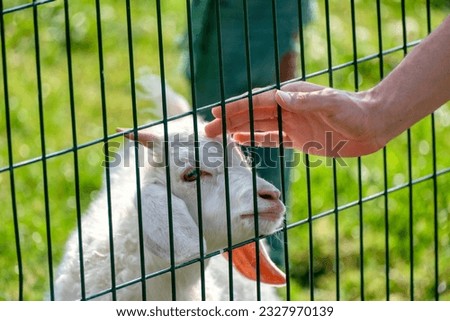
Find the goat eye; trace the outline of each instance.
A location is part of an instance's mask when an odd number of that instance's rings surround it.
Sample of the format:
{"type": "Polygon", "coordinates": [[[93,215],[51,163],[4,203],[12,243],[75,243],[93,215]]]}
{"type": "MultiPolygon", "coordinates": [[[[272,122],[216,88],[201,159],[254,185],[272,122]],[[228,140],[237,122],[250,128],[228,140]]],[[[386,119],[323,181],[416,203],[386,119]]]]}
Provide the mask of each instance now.
{"type": "Polygon", "coordinates": [[[194,168],[187,170],[183,175],[183,180],[187,182],[191,182],[196,181],[196,180],[198,176],[196,168],[194,168]]]}

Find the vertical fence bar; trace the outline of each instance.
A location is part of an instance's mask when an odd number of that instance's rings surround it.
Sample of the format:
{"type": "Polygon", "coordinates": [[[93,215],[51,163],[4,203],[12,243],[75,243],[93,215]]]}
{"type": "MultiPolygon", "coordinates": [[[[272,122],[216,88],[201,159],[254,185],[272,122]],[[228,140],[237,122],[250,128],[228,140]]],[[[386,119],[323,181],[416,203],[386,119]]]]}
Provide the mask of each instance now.
{"type": "MultiPolygon", "coordinates": [[[[286,203],[285,178],[285,163],[283,142],[282,113],[282,109],[278,104],[277,109],[279,141],[279,145],[280,179],[280,183],[282,198],[283,203],[286,203]]],[[[273,35],[274,37],[273,41],[274,45],[274,56],[276,83],[276,88],[280,89],[281,84],[280,75],[280,63],[278,43],[278,36],[277,17],[276,0],[272,0],[272,14],[273,22],[272,20],[273,30],[273,35]]]]}
{"type": "Polygon", "coordinates": [[[308,239],[309,255],[308,260],[309,268],[308,275],[310,290],[309,288],[310,300],[314,302],[314,259],[313,261],[314,255],[314,248],[312,239],[313,233],[311,223],[312,225],[312,203],[311,190],[312,192],[311,183],[311,175],[309,154],[305,154],[306,178],[307,205],[308,225],[309,241],[308,239]]]}
{"type": "Polygon", "coordinates": [[[412,130],[408,129],[407,134],[407,143],[408,147],[407,151],[408,163],[408,180],[409,184],[408,188],[409,196],[409,244],[410,266],[410,300],[413,301],[414,299],[414,223],[413,198],[412,171],[411,136],[411,131],[412,130]]]}
{"type": "Polygon", "coordinates": [[[339,231],[339,214],[338,189],[337,170],[336,161],[333,157],[332,169],[333,173],[333,188],[334,208],[335,230],[335,257],[336,263],[335,267],[336,273],[336,300],[339,301],[340,299],[340,262],[339,231]]]}
{"type": "Polygon", "coordinates": [[[359,260],[360,268],[360,297],[363,302],[365,299],[365,285],[364,262],[364,222],[363,213],[362,190],[362,164],[361,157],[358,157],[358,192],[359,214],[359,229],[360,241],[359,246],[360,256],[359,260]]]}
{"type": "MultiPolygon", "coordinates": [[[[134,142],[135,151],[136,185],[136,196],[138,220],[139,248],[139,252],[141,280],[141,290],[142,300],[145,301],[147,297],[146,284],[146,279],[144,247],[143,227],[142,216],[141,189],[141,185],[139,155],[139,144],[136,139],[134,142]]],[[[134,137],[138,137],[137,127],[138,127],[135,80],[134,63],[133,41],[132,30],[131,7],[131,0],[126,0],[126,13],[127,29],[128,51],[130,75],[130,82],[131,98],[132,110],[134,137]]],[[[170,201],[169,201],[169,208],[171,203],[170,201]]]]}
{"type": "MultiPolygon", "coordinates": [[[[389,241],[389,208],[388,175],[387,148],[388,147],[383,147],[383,175],[384,189],[383,193],[384,199],[384,212],[385,234],[385,276],[386,296],[386,300],[389,301],[390,299],[390,264],[389,241]]],[[[376,1],[377,20],[378,42],[379,71],[380,79],[381,81],[384,77],[384,66],[383,43],[382,31],[381,8],[381,4],[380,0],[376,1]]]]}
{"type": "MultiPolygon", "coordinates": [[[[224,169],[225,187],[226,214],[227,218],[228,257],[229,280],[230,301],[234,301],[233,278],[232,251],[231,252],[232,244],[231,218],[230,205],[229,185],[228,162],[227,137],[224,133],[222,142],[223,144],[224,169]]],[[[222,122],[222,132],[227,133],[225,99],[224,76],[222,43],[221,20],[220,1],[216,0],[215,3],[215,9],[217,32],[218,58],[220,85],[220,98],[222,122]]]]}
{"type": "Polygon", "coordinates": [[[41,66],[40,51],[40,47],[38,7],[36,0],[33,0],[33,21],[34,37],[35,51],[36,73],[38,96],[39,122],[40,138],[42,161],[43,189],[44,193],[45,211],[46,234],[47,240],[48,262],[50,293],[50,299],[54,301],[54,293],[53,258],[52,250],[51,227],[50,207],[48,185],[48,175],[46,151],[44,108],[43,99],[41,66]]]}
{"type": "MultiPolygon", "coordinates": [[[[299,56],[300,62],[301,78],[304,82],[306,79],[306,71],[305,50],[305,46],[303,25],[303,0],[300,0],[298,4],[298,15],[299,23],[298,21],[299,31],[299,40],[300,54],[299,56]]],[[[287,281],[286,288],[286,298],[289,302],[290,298],[290,271],[289,256],[287,239],[285,239],[285,261],[287,281]]],[[[311,209],[310,185],[310,176],[309,159],[308,154],[305,154],[305,167],[307,179],[307,196],[308,210],[310,213],[311,209]]],[[[308,217],[312,216],[308,212],[308,217]]],[[[287,230],[285,234],[287,236],[287,230]]]]}
{"type": "MultiPolygon", "coordinates": [[[[337,163],[335,158],[333,158],[332,161],[333,188],[334,207],[335,227],[335,244],[336,266],[336,299],[340,301],[340,268],[339,237],[339,219],[338,212],[339,214],[338,191],[337,168],[337,163]]],[[[332,69],[333,67],[332,59],[331,42],[331,33],[329,4],[327,0],[326,5],[326,22],[327,44],[327,50],[328,72],[328,78],[329,86],[332,87],[334,86],[334,81],[332,69]]]]}
{"type": "Polygon", "coordinates": [[[176,291],[176,278],[175,261],[174,240],[173,235],[174,231],[173,226],[172,197],[171,187],[169,149],[168,119],[165,80],[165,67],[164,58],[163,35],[162,23],[161,0],[156,0],[157,22],[158,41],[159,55],[159,59],[161,82],[162,111],[163,113],[164,139],[164,149],[166,173],[167,194],[168,208],[169,241],[170,251],[171,278],[172,298],[175,302],[177,296],[176,291]]]}
{"type": "MultiPolygon", "coordinates": [[[[315,300],[314,283],[314,248],[313,239],[312,216],[313,209],[312,208],[312,199],[311,166],[309,154],[305,154],[306,185],[307,195],[308,229],[309,227],[309,272],[308,276],[310,287],[310,299],[315,300]]],[[[330,16],[328,0],[325,0],[325,14],[326,24],[327,46],[329,84],[332,88],[333,84],[332,66],[331,45],[330,16]]],[[[306,68],[304,52],[305,52],[305,48],[303,32],[302,11],[301,0],[299,6],[299,27],[300,49],[301,53],[300,62],[302,73],[302,80],[306,80],[306,68]]],[[[338,300],[339,298],[339,250],[338,243],[337,241],[336,246],[337,274],[337,278],[336,283],[338,300]]],[[[333,184],[335,191],[335,201],[337,201],[336,191],[337,193],[337,182],[334,178],[333,184]]],[[[336,163],[334,158],[333,160],[333,171],[335,176],[336,170],[336,163]]],[[[336,236],[338,242],[338,229],[336,230],[336,236]]],[[[337,213],[334,219],[338,220],[337,213]]]]}
{"type": "Polygon", "coordinates": [[[114,232],[112,215],[111,192],[111,187],[110,172],[108,150],[109,152],[108,141],[107,110],[106,101],[105,76],[104,71],[103,46],[103,40],[101,18],[101,7],[100,0],[96,0],[96,18],[97,40],[98,50],[99,68],[101,103],[102,119],[103,137],[104,151],[105,177],[106,193],[108,209],[107,217],[108,219],[109,244],[110,258],[111,288],[112,300],[117,300],[115,270],[115,258],[114,243],[114,232]]]}
{"type": "MultiPolygon", "coordinates": [[[[431,125],[432,152],[432,160],[433,174],[432,178],[433,184],[433,209],[434,231],[434,272],[435,282],[434,297],[437,302],[440,298],[439,289],[439,232],[438,209],[439,211],[438,202],[438,196],[437,173],[437,154],[436,141],[435,118],[435,113],[432,113],[430,117],[431,125]]],[[[426,0],[427,26],[427,34],[431,33],[431,5],[430,0],[426,0]]]]}
{"type": "Polygon", "coordinates": [[[8,161],[10,182],[11,198],[15,242],[18,273],[18,300],[24,300],[24,283],[23,266],[21,245],[18,214],[16,196],[16,187],[14,169],[13,167],[14,163],[13,151],[11,118],[10,111],[7,60],[4,19],[3,8],[3,0],[0,0],[0,35],[1,43],[2,61],[3,79],[4,95],[5,111],[6,133],[8,156],[8,161]]]}
{"type": "MultiPolygon", "coordinates": [[[[333,69],[332,71],[333,65],[332,55],[331,34],[331,29],[330,12],[329,1],[325,0],[325,20],[326,36],[327,58],[327,66],[328,82],[330,87],[334,87],[333,69]]],[[[333,157],[332,163],[333,173],[333,181],[335,209],[337,205],[337,166],[336,161],[333,157]]],[[[339,233],[338,228],[338,218],[336,213],[335,215],[335,223],[337,220],[337,225],[335,225],[335,232],[337,238],[339,233]]],[[[338,256],[339,249],[335,248],[336,255],[338,256]]],[[[337,289],[339,285],[338,282],[338,277],[336,283],[337,289]]],[[[337,261],[337,265],[339,265],[339,261],[337,261]]]]}
{"type": "MultiPolygon", "coordinates": [[[[284,204],[286,204],[287,198],[286,191],[285,158],[285,153],[283,143],[283,124],[282,111],[281,107],[277,103],[278,130],[279,150],[280,182],[281,198],[284,204]]],[[[280,70],[280,65],[278,33],[277,8],[277,0],[272,0],[273,33],[274,39],[274,57],[276,84],[276,88],[280,89],[281,85],[280,70]]],[[[286,291],[290,293],[289,263],[288,256],[289,255],[288,248],[288,239],[287,218],[285,217],[283,221],[283,240],[286,258],[285,260],[286,264],[286,275],[288,276],[286,279],[286,291]]],[[[312,232],[312,220],[310,220],[310,232],[312,232]]],[[[311,289],[315,288],[312,284],[311,289]]],[[[310,240],[312,243],[312,238],[310,240]]]]}
{"type": "MultiPolygon", "coordinates": [[[[414,216],[413,203],[412,164],[412,148],[411,133],[411,129],[407,129],[407,142],[408,172],[408,181],[409,203],[409,244],[410,266],[410,300],[413,301],[414,299],[414,216]]],[[[407,40],[406,9],[405,0],[402,0],[401,3],[402,35],[403,41],[403,51],[405,57],[408,53],[407,40]]]]}
{"type": "Polygon", "coordinates": [[[384,217],[385,233],[384,237],[385,249],[385,278],[386,296],[386,300],[389,301],[390,299],[390,257],[389,234],[389,208],[388,175],[388,171],[387,150],[385,146],[383,149],[383,175],[384,189],[383,193],[384,195],[384,217]]]}
{"type": "Polygon", "coordinates": [[[433,186],[433,210],[434,232],[434,266],[435,288],[434,294],[436,302],[440,300],[439,288],[439,226],[438,213],[439,209],[438,202],[438,196],[437,173],[437,153],[436,140],[435,119],[435,115],[433,112],[430,117],[431,121],[432,151],[432,160],[433,172],[432,176],[433,186]]]}
{"type": "MultiPolygon", "coordinates": [[[[360,244],[359,248],[360,252],[360,286],[361,300],[365,300],[364,277],[364,221],[363,214],[362,191],[362,162],[361,157],[358,157],[357,164],[358,162],[358,190],[359,224],[360,244]]],[[[352,37],[353,57],[354,79],[354,88],[357,93],[359,90],[359,86],[357,46],[356,29],[356,22],[355,5],[354,0],[350,0],[351,18],[352,37]]]]}
{"type": "Polygon", "coordinates": [[[326,35],[327,57],[327,66],[328,82],[330,87],[334,87],[333,68],[332,52],[331,37],[331,28],[330,15],[329,0],[325,0],[325,21],[326,35]]]}
{"type": "MultiPolygon", "coordinates": [[[[303,26],[304,26],[303,19],[303,0],[299,0],[298,5],[298,11],[299,41],[299,45],[300,53],[299,58],[300,62],[301,78],[304,82],[306,79],[306,72],[305,49],[304,33],[303,26]]],[[[287,234],[287,227],[284,234],[286,237],[284,241],[285,253],[285,261],[287,281],[286,288],[286,297],[289,302],[290,298],[290,271],[289,256],[287,234]]],[[[310,177],[309,158],[307,154],[305,156],[305,168],[307,175],[307,189],[310,190],[310,177]]],[[[308,205],[309,212],[311,211],[311,200],[310,193],[307,191],[308,205]]],[[[312,215],[309,213],[308,218],[312,215]]]]}
{"type": "Polygon", "coordinates": [[[196,181],[197,197],[198,222],[199,234],[200,265],[201,295],[202,300],[206,301],[205,271],[206,268],[204,256],[205,252],[203,240],[202,198],[201,193],[200,166],[199,140],[198,135],[197,97],[196,96],[195,68],[193,46],[192,23],[191,2],[190,0],[186,0],[187,20],[187,27],[189,51],[190,76],[191,80],[191,88],[192,110],[193,120],[194,142],[194,153],[196,173],[197,177],[196,181]]]}
{"type": "Polygon", "coordinates": [[[433,185],[433,210],[434,232],[434,269],[435,287],[434,296],[436,301],[440,301],[439,286],[439,227],[438,212],[439,208],[438,205],[438,201],[437,170],[437,155],[436,140],[435,119],[435,115],[433,112],[431,115],[431,127],[432,143],[432,147],[433,179],[432,177],[433,185]]]}
{"type": "MultiPolygon", "coordinates": [[[[246,61],[247,86],[249,109],[250,133],[250,139],[251,143],[250,150],[251,160],[253,195],[254,222],[255,226],[255,244],[256,258],[260,258],[259,257],[260,245],[258,237],[259,237],[259,218],[258,214],[257,191],[256,168],[256,163],[254,158],[255,152],[254,124],[253,109],[252,80],[251,62],[250,39],[249,25],[248,8],[248,4],[247,0],[243,0],[244,20],[245,49],[246,61]]],[[[261,301],[261,287],[260,264],[259,259],[256,259],[256,276],[257,296],[257,300],[261,301]]]]}
{"type": "MultiPolygon", "coordinates": [[[[283,144],[283,140],[282,111],[281,107],[277,104],[278,129],[279,151],[280,181],[281,199],[284,204],[286,204],[287,198],[286,194],[285,169],[285,154],[283,144]]],[[[280,89],[281,85],[280,72],[280,65],[278,33],[277,8],[277,0],[272,0],[273,35],[274,51],[275,76],[276,78],[276,88],[280,89]]],[[[287,222],[285,217],[283,221],[283,234],[285,250],[286,255],[288,255],[288,243],[287,222]]],[[[288,276],[286,280],[287,291],[291,292],[290,291],[290,280],[288,276]]],[[[289,260],[286,258],[287,276],[289,271],[288,267],[289,265],[289,260]]]]}
{"type": "Polygon", "coordinates": [[[81,217],[80,190],[78,150],[75,106],[74,91],[73,78],[72,57],[71,44],[70,23],[69,4],[68,0],[64,0],[65,35],[66,39],[66,51],[68,78],[71,122],[73,151],[74,170],[75,192],[76,211],[78,238],[79,255],[80,275],[80,282],[81,300],[85,300],[86,296],[84,270],[83,246],[81,217]]]}

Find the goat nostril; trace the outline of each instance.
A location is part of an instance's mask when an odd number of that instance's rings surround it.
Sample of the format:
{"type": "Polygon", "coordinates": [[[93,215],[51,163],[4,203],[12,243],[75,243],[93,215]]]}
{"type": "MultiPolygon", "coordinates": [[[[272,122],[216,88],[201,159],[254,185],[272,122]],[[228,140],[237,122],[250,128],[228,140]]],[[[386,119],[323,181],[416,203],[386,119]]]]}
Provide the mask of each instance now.
{"type": "Polygon", "coordinates": [[[267,200],[278,200],[280,196],[280,192],[275,190],[262,190],[258,191],[259,198],[260,197],[267,200]]]}

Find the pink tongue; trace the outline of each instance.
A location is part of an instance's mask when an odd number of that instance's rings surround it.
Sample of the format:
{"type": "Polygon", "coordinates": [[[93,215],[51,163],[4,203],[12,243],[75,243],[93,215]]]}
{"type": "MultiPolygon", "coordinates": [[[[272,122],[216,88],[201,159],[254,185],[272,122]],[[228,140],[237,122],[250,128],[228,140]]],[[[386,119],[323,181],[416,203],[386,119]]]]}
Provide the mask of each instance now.
{"type": "MultiPolygon", "coordinates": [[[[232,250],[232,262],[234,267],[243,275],[249,279],[256,281],[257,279],[257,273],[256,268],[257,264],[256,249],[256,243],[253,242],[249,244],[232,250]]],[[[285,274],[272,262],[265,249],[262,243],[259,244],[259,254],[260,282],[276,286],[280,286],[285,285],[286,281],[285,274]]],[[[228,259],[228,251],[222,254],[228,259]]]]}

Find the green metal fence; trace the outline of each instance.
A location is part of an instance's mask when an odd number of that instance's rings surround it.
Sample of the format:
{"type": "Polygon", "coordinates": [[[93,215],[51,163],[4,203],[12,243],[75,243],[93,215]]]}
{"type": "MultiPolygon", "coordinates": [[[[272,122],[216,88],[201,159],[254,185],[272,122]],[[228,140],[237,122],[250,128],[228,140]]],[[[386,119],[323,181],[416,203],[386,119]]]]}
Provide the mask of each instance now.
{"type": "MultiPolygon", "coordinates": [[[[148,119],[148,112],[136,96],[136,69],[146,66],[166,80],[192,101],[194,117],[228,101],[224,79],[222,9],[231,2],[219,1],[214,12],[218,53],[220,101],[205,106],[198,103],[195,75],[194,51],[193,16],[191,1],[99,1],[49,1],[2,0],[0,27],[2,65],[0,159],[1,208],[0,213],[0,300],[54,299],[55,272],[70,231],[77,228],[82,245],[81,217],[105,176],[109,205],[111,200],[110,177],[111,143],[120,140],[114,128],[128,126],[137,131],[148,119]],[[188,53],[187,68],[191,77],[180,77],[180,61],[183,51],[188,53]],[[187,41],[177,41],[184,33],[187,41]]],[[[288,206],[287,220],[274,239],[281,240],[282,267],[287,274],[287,285],[279,290],[280,297],[289,300],[450,300],[450,235],[448,190],[450,186],[449,142],[446,138],[450,116],[447,105],[438,111],[409,130],[376,154],[356,159],[338,160],[295,154],[296,165],[287,179],[285,153],[281,148],[279,175],[283,200],[288,206]]],[[[303,11],[306,1],[299,0],[296,12],[298,30],[296,43],[298,54],[297,80],[305,80],[343,89],[359,91],[370,88],[386,75],[400,60],[447,16],[450,8],[445,1],[391,1],[371,0],[331,1],[325,0],[309,1],[313,14],[306,24],[303,11]]],[[[146,300],[146,281],[159,274],[147,275],[142,264],[140,278],[124,284],[116,284],[115,277],[112,211],[110,207],[111,288],[92,296],[86,296],[83,276],[81,280],[80,300],[88,300],[109,292],[114,299],[118,289],[135,284],[142,286],[142,299],[146,300]]],[[[249,4],[252,0],[242,0],[246,90],[256,86],[250,80],[255,69],[251,62],[249,4]]],[[[273,32],[273,64],[275,80],[266,90],[281,87],[278,32],[273,32]]],[[[272,18],[267,24],[278,30],[277,11],[281,5],[274,0],[266,2],[272,18]]],[[[163,88],[163,121],[153,122],[166,124],[176,118],[168,118],[163,88]]],[[[172,266],[160,273],[170,273],[174,281],[177,267],[171,253],[172,266]]],[[[203,271],[206,259],[219,253],[210,253],[187,263],[200,262],[203,271]]],[[[139,215],[139,240],[143,250],[142,219],[139,215]]],[[[79,250],[80,270],[83,275],[83,251],[79,250]]],[[[232,266],[229,262],[229,284],[232,288],[232,266]]],[[[256,186],[256,169],[253,163],[253,186],[256,186]]],[[[177,297],[172,281],[173,300],[177,297]]],[[[198,205],[203,201],[201,195],[197,195],[198,205]]],[[[226,180],[227,200],[230,188],[226,180]]],[[[173,228],[169,209],[169,227],[173,228]]],[[[166,179],[171,181],[168,167],[166,179]]],[[[141,263],[145,260],[141,249],[141,263]]]]}

